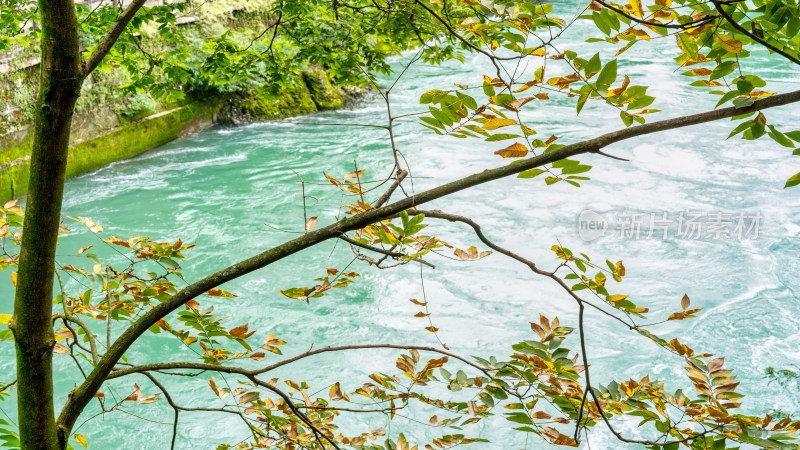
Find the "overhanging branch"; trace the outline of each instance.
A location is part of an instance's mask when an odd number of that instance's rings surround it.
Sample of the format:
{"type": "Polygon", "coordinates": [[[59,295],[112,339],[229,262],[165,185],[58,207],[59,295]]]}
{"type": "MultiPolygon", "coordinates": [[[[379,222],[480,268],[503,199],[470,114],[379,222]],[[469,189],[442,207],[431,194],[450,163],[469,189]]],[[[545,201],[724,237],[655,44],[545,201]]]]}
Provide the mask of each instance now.
{"type": "Polygon", "coordinates": [[[100,63],[116,42],[135,15],[144,4],[146,0],[133,0],[114,23],[102,41],[98,44],[93,52],[89,57],[86,62],[83,74],[84,77],[88,76],[100,63]]]}
{"type": "Polygon", "coordinates": [[[631,138],[714,121],[800,101],[800,90],[761,99],[746,108],[725,108],[631,127],[604,134],[598,137],[576,143],[508,165],[483,171],[412,196],[379,208],[372,209],[311,232],[216,272],[180,290],[172,297],[144,314],[118,337],[86,380],[72,392],[58,419],[60,426],[70,430],[80,414],[130,345],[158,321],[188,301],[227,282],[267,266],[288,256],[332,238],[338,238],[342,233],[359,229],[408,209],[484,183],[506,177],[566,158],[581,154],[597,152],[607,146],[631,138]]]}

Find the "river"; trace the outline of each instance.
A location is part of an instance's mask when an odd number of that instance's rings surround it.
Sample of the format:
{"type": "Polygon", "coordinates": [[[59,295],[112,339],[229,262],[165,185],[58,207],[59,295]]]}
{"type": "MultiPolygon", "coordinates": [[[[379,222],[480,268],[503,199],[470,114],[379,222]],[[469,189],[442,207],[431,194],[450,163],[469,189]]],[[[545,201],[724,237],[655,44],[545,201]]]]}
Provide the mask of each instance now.
{"type": "MultiPolygon", "coordinates": [[[[766,137],[759,141],[725,140],[733,122],[722,121],[625,141],[606,149],[629,163],[595,155],[579,158],[594,167],[580,189],[561,183],[547,187],[542,179],[502,179],[437,201],[429,206],[476,219],[490,238],[547,268],[558,265],[550,247],[557,243],[600,259],[623,260],[628,274],[621,288],[656,319],[678,310],[684,292],[701,311],[696,319],[663,324],[653,330],[708,352],[726,356],[726,364],[738,372],[746,413],[762,413],[773,410],[800,415],[797,380],[775,381],[766,374],[767,367],[800,371],[800,322],[798,315],[800,228],[800,198],[796,189],[783,190],[784,180],[799,170],[796,157],[766,137]],[[708,217],[720,212],[759,221],[742,236],[682,237],[674,230],[620,238],[630,212],[667,218],[674,228],[678,216],[699,213],[708,217]],[[592,209],[608,221],[606,236],[586,242],[578,232],[579,214],[592,209]]],[[[305,181],[307,216],[319,216],[318,227],[335,221],[340,199],[337,189],[325,181],[322,171],[338,178],[359,166],[368,181],[384,177],[392,159],[386,131],[379,128],[263,123],[237,128],[217,128],[190,136],[66,182],[64,216],[89,216],[116,237],[143,236],[196,243],[185,265],[186,280],[193,280],[296,236],[276,229],[301,231],[304,217],[300,177],[305,181]]],[[[309,285],[328,267],[344,268],[353,258],[347,246],[328,242],[224,286],[239,298],[200,300],[204,306],[213,305],[229,327],[248,323],[257,343],[271,332],[288,342],[282,350],[288,356],[319,346],[375,342],[439,345],[408,298],[422,298],[424,290],[438,335],[455,353],[508,356],[511,344],[533,336],[528,323],[542,313],[574,327],[578,315],[571,300],[547,279],[534,277],[525,267],[498,254],[470,263],[430,255],[434,269],[413,264],[381,271],[356,261],[347,269],[361,273],[354,284],[307,303],[284,298],[277,290],[309,285]]],[[[649,375],[664,380],[668,389],[689,388],[680,360],[605,317],[587,314],[589,354],[595,384],[649,375]]],[[[508,162],[493,154],[501,145],[437,136],[420,126],[413,117],[399,120],[397,145],[410,164],[415,192],[508,162]]],[[[620,58],[620,72],[650,87],[660,113],[649,120],[708,110],[714,103],[674,70],[675,50],[665,41],[635,47],[620,58]]],[[[129,409],[149,422],[120,412],[92,418],[90,410],[77,422],[91,449],[168,448],[173,411],[162,401],[129,409]]],[[[524,112],[523,119],[542,136],[556,135],[566,144],[623,126],[612,110],[592,103],[576,118],[573,101],[552,94],[552,101],[524,112]]],[[[373,371],[392,372],[397,351],[356,351],[313,358],[279,374],[325,390],[332,379],[354,389],[373,371]]],[[[468,54],[466,64],[413,65],[392,91],[391,102],[395,115],[421,111],[419,95],[432,87],[446,89],[456,83],[477,85],[492,69],[485,60],[468,54]]],[[[178,431],[178,448],[207,448],[248,438],[248,431],[236,416],[184,413],[178,431]]],[[[386,124],[385,105],[376,95],[347,109],[310,115],[295,120],[320,123],[386,124]]],[[[129,361],[194,360],[195,355],[163,333],[135,344],[127,354],[129,361]]],[[[493,440],[493,444],[475,444],[472,448],[547,448],[547,444],[511,430],[512,424],[500,419],[468,431],[493,440]]],[[[760,55],[751,59],[774,91],[784,92],[800,80],[788,64],[760,55]]],[[[187,404],[216,403],[204,377],[169,381],[175,400],[187,404]]],[[[429,229],[458,247],[486,249],[464,225],[431,222],[429,229]]],[[[98,242],[88,231],[73,223],[74,233],[62,239],[59,263],[71,262],[77,248],[98,242]]],[[[79,377],[68,357],[56,356],[58,399],[62,399],[79,377]]],[[[772,124],[800,124],[800,110],[790,106],[765,113],[772,124]]],[[[437,436],[434,431],[398,417],[390,429],[421,438],[437,436]]],[[[117,395],[127,394],[135,381],[147,396],[158,392],[143,376],[113,382],[117,395]]],[[[621,448],[604,429],[590,434],[591,448],[621,448]]],[[[3,370],[13,371],[13,347],[5,343],[0,349],[3,370]]],[[[11,312],[11,288],[4,276],[0,312],[11,312]]],[[[637,434],[635,420],[617,423],[623,432],[637,434]]],[[[590,45],[578,42],[570,48],[589,53],[590,45]]],[[[11,401],[0,405],[10,415],[16,411],[11,401]]],[[[578,27],[570,39],[575,43],[586,29],[578,27]]],[[[410,59],[408,55],[393,62],[398,68],[410,59]]],[[[368,423],[380,426],[379,416],[368,423]]]]}

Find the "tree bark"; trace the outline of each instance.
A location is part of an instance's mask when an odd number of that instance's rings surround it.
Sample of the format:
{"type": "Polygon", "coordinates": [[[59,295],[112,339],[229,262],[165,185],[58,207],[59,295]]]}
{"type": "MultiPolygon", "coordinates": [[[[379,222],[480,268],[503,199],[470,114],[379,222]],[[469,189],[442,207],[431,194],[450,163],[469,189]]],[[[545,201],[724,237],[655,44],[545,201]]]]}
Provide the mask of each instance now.
{"type": "Polygon", "coordinates": [[[52,369],[52,351],[55,343],[52,322],[53,283],[55,256],[72,116],[83,78],[78,36],[76,10],[72,0],[40,0],[39,7],[41,26],[41,63],[40,82],[35,119],[29,188],[21,247],[13,318],[11,324],[16,343],[18,391],[19,429],[21,449],[62,449],[66,441],[63,436],[60,444],[54,415],[52,369]]]}

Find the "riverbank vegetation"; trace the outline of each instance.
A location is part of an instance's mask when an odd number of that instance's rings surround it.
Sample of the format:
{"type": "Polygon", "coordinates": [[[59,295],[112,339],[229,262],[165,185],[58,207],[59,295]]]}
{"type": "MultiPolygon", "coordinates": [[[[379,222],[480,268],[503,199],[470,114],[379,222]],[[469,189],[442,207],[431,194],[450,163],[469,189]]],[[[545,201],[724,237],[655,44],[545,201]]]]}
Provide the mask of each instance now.
{"type": "MultiPolygon", "coordinates": [[[[746,444],[764,448],[797,448],[798,420],[740,413],[742,395],[733,367],[682,336],[660,336],[658,324],[693,319],[702,308],[686,295],[674,299],[674,311],[664,317],[649,317],[649,308],[625,287],[626,264],[553,242],[550,266],[498,244],[490,236],[509,231],[483,228],[484,218],[427,208],[426,204],[495,180],[519,178],[541,192],[558,183],[579,188],[605,165],[621,163],[613,145],[628,139],[733,118],[731,138],[765,139],[785,148],[787,161],[799,153],[800,131],[767,119],[770,109],[800,102],[800,91],[774,92],[747,61],[753,52],[786,65],[798,65],[800,15],[792,0],[754,0],[735,2],[673,0],[565,3],[427,0],[332,2],[285,1],[272,4],[254,38],[227,31],[204,40],[200,50],[177,25],[174,5],[145,8],[143,0],[135,0],[124,8],[75,9],[71,2],[40,1],[41,80],[35,110],[29,194],[24,208],[11,201],[2,208],[2,268],[11,273],[16,292],[13,314],[0,317],[9,326],[0,336],[16,346],[17,374],[0,387],[17,397],[17,423],[1,422],[0,435],[10,447],[58,449],[90,443],[74,427],[91,412],[112,413],[132,405],[167,404],[174,414],[171,442],[174,448],[183,413],[193,411],[237,415],[249,435],[242,443],[220,443],[219,448],[446,448],[467,444],[486,445],[479,431],[484,422],[498,416],[509,429],[555,445],[579,447],[591,429],[604,428],[619,442],[652,449],[724,449],[746,444]],[[194,243],[104,235],[102,226],[85,217],[60,217],[72,120],[84,81],[96,70],[124,68],[129,92],[147,93],[161,102],[182,102],[194,95],[235,92],[254,84],[280,92],[297,86],[309,66],[322,67],[335,81],[372,85],[385,104],[386,116],[362,125],[384,130],[390,167],[355,167],[345,175],[319,168],[319,181],[342,195],[336,217],[305,215],[298,236],[272,248],[259,249],[229,267],[213,267],[200,280],[184,280],[181,265],[194,243]],[[281,359],[282,337],[251,329],[248,323],[227,323],[214,313],[214,307],[255,301],[225,290],[223,284],[273,264],[291,264],[289,257],[332,240],[351,248],[354,257],[379,270],[407,264],[432,265],[428,256],[439,253],[464,261],[503,257],[558,287],[578,312],[576,323],[567,324],[548,313],[531,311],[530,339],[507,343],[507,354],[464,356],[442,346],[376,342],[328,346],[281,359]],[[378,85],[375,72],[402,78],[409,65],[464,61],[466,55],[485,57],[496,69],[477,79],[464,78],[422,94],[416,130],[484,142],[486,151],[497,155],[498,165],[420,192],[413,189],[413,164],[395,144],[398,116],[391,111],[396,84],[378,85]],[[613,326],[647,342],[684,370],[691,393],[644,372],[636,378],[597,384],[587,344],[586,311],[598,312],[613,326]],[[715,109],[701,110],[690,104],[679,117],[662,118],[644,80],[627,74],[620,58],[663,37],[675,42],[675,66],[687,83],[718,101],[715,109]],[[332,375],[327,386],[309,386],[291,364],[325,354],[397,350],[396,368],[379,367],[357,387],[332,375]],[[589,101],[604,108],[617,129],[583,141],[552,135],[525,122],[522,111],[568,103],[579,116],[589,101]],[[198,356],[194,361],[129,361],[125,352],[153,333],[173,336],[198,356]],[[219,403],[184,405],[170,395],[170,385],[186,377],[203,377],[219,403]],[[72,226],[87,227],[99,239],[78,250],[74,264],[56,264],[57,241],[72,226]],[[53,356],[72,359],[82,375],[64,399],[53,391],[53,356]],[[370,416],[391,422],[402,413],[430,427],[435,437],[370,424],[370,416]],[[436,229],[444,221],[474,231],[474,245],[456,249],[436,229]],[[592,24],[587,46],[561,45],[564,32],[578,23],[592,24]],[[640,424],[635,434],[619,426],[618,417],[633,418],[640,424]],[[116,256],[102,260],[91,249],[96,245],[115,249],[116,256]],[[139,37],[153,29],[159,43],[148,48],[139,37]],[[400,70],[392,70],[388,57],[406,56],[400,70]],[[80,31],[96,36],[83,51],[80,31]],[[76,280],[87,289],[68,291],[68,280],[76,280]],[[226,375],[238,383],[219,382],[226,375]]],[[[362,278],[346,266],[319,268],[319,278],[291,285],[288,280],[271,280],[271,285],[290,301],[311,303],[337,294],[362,278]]],[[[425,333],[438,334],[424,298],[410,300],[430,322],[425,333]]],[[[8,30],[31,18],[19,7],[6,24],[8,30]]],[[[800,173],[784,181],[787,189],[800,183],[800,173]]],[[[141,97],[142,109],[153,105],[141,97]]]]}

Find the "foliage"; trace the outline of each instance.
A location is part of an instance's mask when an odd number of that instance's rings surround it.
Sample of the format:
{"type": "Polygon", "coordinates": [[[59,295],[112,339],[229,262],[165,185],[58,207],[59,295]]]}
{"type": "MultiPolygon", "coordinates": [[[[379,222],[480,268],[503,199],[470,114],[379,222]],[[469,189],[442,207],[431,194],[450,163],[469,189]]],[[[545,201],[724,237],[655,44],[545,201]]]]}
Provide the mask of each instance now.
{"type": "MultiPolygon", "coordinates": [[[[176,15],[188,12],[189,5],[143,8],[104,60],[102,68],[121,67],[130,73],[129,91],[146,91],[167,101],[179,101],[187,85],[201,93],[251,85],[289,87],[310,63],[326,67],[339,79],[375,83],[374,74],[391,72],[387,57],[412,51],[411,64],[421,61],[434,64],[476,53],[491,60],[498,72],[425,93],[419,101],[428,108],[418,115],[421,125],[438,134],[486,141],[491,152],[515,162],[388,203],[411,169],[395,146],[389,87],[381,90],[389,118],[386,128],[394,161],[389,189],[373,201],[362,168],[341,176],[322,175],[349,203],[340,205],[347,217],[317,229],[318,217],[307,218],[301,236],[183,287],[181,263],[192,244],[103,235],[103,228],[87,217],[70,218],[96,234],[98,242],[78,250],[82,263],[56,267],[60,293],[55,298],[55,353],[71,358],[86,378],[71,393],[61,424],[68,432],[88,402],[96,400],[106,413],[165,400],[174,409],[176,429],[183,409],[156,377],[190,369],[238,376],[237,388],[209,379],[209,390],[226,405],[205,410],[238,414],[253,435],[238,447],[394,449],[448,447],[484,441],[469,434],[473,424],[501,415],[519,432],[533,434],[552,444],[578,447],[586,430],[604,426],[620,441],[656,448],[724,449],[742,442],[764,448],[796,448],[800,420],[739,414],[742,396],[733,371],[722,357],[694,349],[676,337],[656,335],[652,327],[665,321],[692,319],[699,311],[685,294],[676,304],[676,311],[664,318],[648,319],[649,310],[621,287],[627,270],[621,261],[605,260],[554,244],[556,266],[547,270],[488,239],[472,219],[443,212],[416,209],[424,203],[501,177],[544,178],[546,186],[563,181],[578,188],[593,168],[575,158],[626,138],[726,118],[739,121],[730,135],[753,141],[766,135],[795,154],[800,131],[781,131],[761,110],[800,100],[797,93],[768,93],[765,81],[746,69],[749,56],[766,48],[797,64],[800,18],[793,2],[757,0],[732,3],[656,0],[651,5],[633,0],[624,5],[596,1],[584,6],[568,21],[554,4],[512,1],[428,1],[321,3],[294,0],[274,3],[263,33],[252,38],[227,30],[201,39],[202,47],[178,29],[176,15]],[[380,268],[413,263],[429,264],[423,257],[452,250],[456,259],[470,261],[499,253],[562,287],[563,294],[575,301],[579,322],[572,327],[541,314],[531,325],[530,339],[511,344],[506,356],[462,357],[443,348],[395,344],[366,344],[321,348],[250,370],[232,363],[276,358],[285,342],[272,334],[256,341],[248,323],[227,325],[202,295],[232,299],[219,285],[331,238],[348,242],[356,256],[380,268]],[[600,385],[590,382],[584,309],[591,308],[680,359],[695,393],[668,390],[667,383],[647,376],[600,385]],[[670,34],[676,43],[676,63],[688,82],[732,107],[648,124],[656,99],[627,75],[618,55],[670,34]],[[269,372],[320,353],[382,349],[402,350],[394,371],[377,372],[350,393],[337,380],[329,387],[313,387],[294,376],[265,380],[269,372]],[[550,103],[551,96],[572,104],[579,115],[589,100],[608,108],[625,128],[588,140],[563,146],[556,135],[539,139],[519,113],[525,108],[550,103]],[[429,442],[415,444],[401,433],[379,442],[389,431],[367,427],[356,433],[341,430],[345,415],[380,414],[392,419],[406,409],[441,433],[429,442]],[[146,332],[169,334],[197,355],[198,361],[128,364],[123,353],[146,332]],[[470,226],[486,250],[453,248],[428,226],[438,219],[470,226]],[[575,23],[590,24],[602,33],[586,40],[617,52],[560,49],[554,42],[575,23]],[[136,383],[122,400],[109,400],[100,388],[110,380],[137,373],[147,377],[158,392],[147,396],[136,383]],[[625,437],[610,420],[616,417],[636,418],[644,438],[625,437]],[[114,249],[122,258],[109,262],[91,251],[96,244],[114,249]],[[155,29],[158,44],[147,49],[135,34],[155,29]],[[87,290],[67,293],[61,275],[80,280],[87,290]],[[124,330],[111,342],[112,320],[124,330]],[[530,62],[530,72],[505,67],[530,62]],[[95,331],[105,328],[106,348],[95,331]]],[[[0,227],[1,269],[18,268],[24,214],[14,201],[3,206],[0,227]]],[[[327,267],[311,287],[286,287],[281,294],[307,303],[357,282],[359,273],[327,267]]],[[[78,9],[82,33],[99,36],[120,17],[116,8],[78,9]]],[[[17,9],[5,20],[17,27],[24,15],[17,9]]],[[[142,94],[136,112],[152,105],[152,98],[142,94]]],[[[429,317],[425,301],[410,300],[424,309],[416,317],[429,317]]],[[[800,173],[786,181],[786,188],[800,183],[800,173]]],[[[0,332],[2,340],[16,339],[10,329],[0,332]]],[[[76,433],[72,439],[85,446],[85,439],[76,433]]],[[[426,330],[437,333],[432,320],[426,330]]]]}
{"type": "Polygon", "coordinates": [[[147,116],[155,113],[157,104],[154,98],[149,93],[135,93],[127,99],[123,105],[118,105],[114,110],[120,115],[131,120],[147,116]]]}

